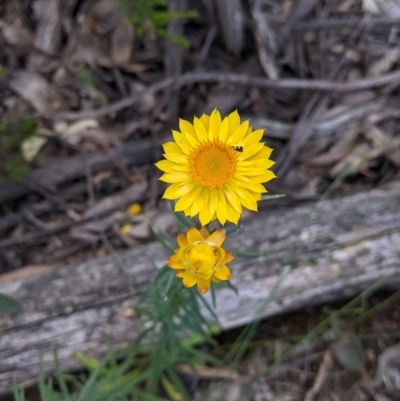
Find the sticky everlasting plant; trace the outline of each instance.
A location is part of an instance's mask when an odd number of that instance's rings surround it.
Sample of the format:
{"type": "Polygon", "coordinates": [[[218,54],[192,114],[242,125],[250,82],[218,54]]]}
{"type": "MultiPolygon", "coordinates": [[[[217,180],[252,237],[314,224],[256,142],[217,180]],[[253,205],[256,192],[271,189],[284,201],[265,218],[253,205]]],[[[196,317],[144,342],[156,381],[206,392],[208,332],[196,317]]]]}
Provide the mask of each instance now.
{"type": "MultiPolygon", "coordinates": [[[[128,400],[139,399],[148,401],[159,400],[160,388],[171,400],[192,400],[175,366],[196,366],[209,365],[221,367],[221,360],[216,358],[208,351],[208,347],[199,347],[199,344],[215,345],[214,335],[220,332],[216,307],[218,298],[215,285],[235,289],[230,282],[234,256],[247,256],[249,252],[238,250],[231,252],[224,247],[228,235],[238,228],[243,209],[258,211],[258,201],[278,197],[273,195],[266,195],[264,184],[276,176],[270,169],[274,163],[270,158],[272,150],[262,142],[263,130],[253,130],[247,121],[241,122],[239,115],[236,111],[223,118],[215,109],[211,114],[195,118],[192,123],[180,120],[180,132],[173,132],[174,141],[164,144],[165,159],[156,164],[163,173],[160,179],[169,184],[163,197],[171,201],[177,218],[178,234],[176,239],[164,232],[149,227],[154,236],[170,254],[161,269],[153,264],[156,274],[156,279],[142,296],[135,300],[135,313],[138,329],[137,339],[127,348],[113,352],[101,362],[81,354],[80,360],[88,371],[92,372],[83,385],[76,379],[67,384],[62,374],[56,377],[62,394],[54,393],[52,381],[44,383],[44,373],[40,373],[39,393],[47,395],[43,400],[57,399],[128,400]],[[211,292],[212,306],[203,294],[211,292]],[[122,363],[116,363],[122,356],[127,356],[122,363]],[[237,224],[232,227],[225,227],[226,223],[237,224]]],[[[20,401],[25,400],[24,391],[18,388],[15,380],[14,386],[15,400],[20,401]]],[[[140,205],[133,204],[126,210],[130,216],[140,212],[140,205]]],[[[234,359],[240,358],[244,349],[242,345],[234,359]]],[[[120,230],[129,231],[130,227],[126,225],[120,230]]],[[[225,361],[234,354],[228,352],[225,361]]],[[[250,329],[243,339],[249,338],[250,329]]]]}
{"type": "Polygon", "coordinates": [[[165,159],[155,164],[163,173],[159,179],[169,184],[162,198],[173,200],[174,210],[178,215],[182,211],[186,219],[198,216],[201,227],[200,231],[186,224],[189,229],[186,233],[179,234],[177,238],[178,247],[167,262],[167,266],[176,270],[176,277],[181,278],[186,289],[196,285],[202,295],[208,291],[212,282],[216,283],[229,280],[231,274],[226,264],[233,260],[233,255],[222,247],[227,232],[222,228],[210,233],[206,225],[216,220],[223,226],[228,222],[238,224],[244,208],[253,211],[258,211],[258,203],[267,191],[263,184],[276,177],[270,169],[275,163],[270,158],[272,150],[262,142],[264,129],[253,130],[248,121],[241,121],[237,110],[223,118],[215,108],[210,115],[203,114],[200,118],[194,117],[193,124],[181,119],[179,123],[180,132],[173,131],[174,142],[168,142],[163,145],[165,159]]]}
{"type": "Polygon", "coordinates": [[[211,281],[217,283],[222,281],[229,280],[231,273],[226,264],[234,259],[233,254],[223,249],[222,245],[226,237],[226,230],[222,229],[216,230],[210,235],[206,228],[202,227],[200,231],[193,227],[188,230],[186,234],[179,234],[177,240],[179,247],[175,250],[175,254],[168,259],[167,266],[173,269],[177,270],[176,277],[182,278],[184,286],[188,288],[197,284],[198,291],[203,294],[209,290],[211,281]]]}

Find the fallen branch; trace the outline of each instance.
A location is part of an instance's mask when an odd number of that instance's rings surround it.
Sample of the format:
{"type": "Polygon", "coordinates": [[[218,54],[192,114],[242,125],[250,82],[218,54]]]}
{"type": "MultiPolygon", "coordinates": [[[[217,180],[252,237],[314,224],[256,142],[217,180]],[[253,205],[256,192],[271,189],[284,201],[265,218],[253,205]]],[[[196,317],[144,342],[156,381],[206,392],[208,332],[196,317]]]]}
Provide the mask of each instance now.
{"type": "MultiPolygon", "coordinates": [[[[311,204],[286,210],[262,212],[228,239],[227,248],[261,251],[266,255],[251,259],[238,258],[232,263],[233,283],[238,289],[238,295],[228,289],[217,289],[217,314],[223,329],[233,328],[260,319],[310,306],[352,297],[379,281],[379,288],[400,289],[400,182],[386,188],[323,202],[319,205],[311,204]]],[[[125,268],[127,276],[120,274],[113,255],[64,268],[40,270],[36,275],[31,272],[21,277],[14,274],[0,276],[0,292],[17,299],[24,306],[24,312],[14,317],[0,317],[2,329],[0,356],[0,393],[11,389],[12,376],[16,375],[19,383],[27,385],[36,382],[40,355],[43,354],[43,368],[46,375],[53,371],[53,349],[57,346],[61,367],[65,370],[78,368],[79,364],[75,357],[77,352],[84,352],[94,357],[102,357],[108,348],[128,345],[138,335],[138,323],[131,308],[143,292],[152,285],[154,274],[150,261],[161,267],[165,262],[166,254],[160,244],[152,243],[119,253],[119,261],[125,268]],[[127,275],[132,282],[133,296],[128,292],[127,275]]]]}

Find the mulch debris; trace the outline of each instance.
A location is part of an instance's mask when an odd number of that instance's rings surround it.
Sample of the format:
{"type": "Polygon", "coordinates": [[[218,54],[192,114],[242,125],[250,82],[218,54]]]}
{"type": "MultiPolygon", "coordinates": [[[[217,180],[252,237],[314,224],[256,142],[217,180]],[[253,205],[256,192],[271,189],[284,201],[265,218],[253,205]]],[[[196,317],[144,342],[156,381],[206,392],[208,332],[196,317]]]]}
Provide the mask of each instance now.
{"type": "Polygon", "coordinates": [[[160,144],[167,140],[179,117],[190,118],[218,107],[223,114],[236,109],[256,127],[266,128],[265,141],[273,148],[278,178],[269,187],[270,193],[286,193],[286,198],[268,203],[272,207],[319,198],[333,182],[337,193],[365,190],[399,178],[400,154],[399,40],[400,8],[396,0],[348,0],[334,1],[312,0],[193,1],[171,0],[168,7],[172,10],[196,10],[197,17],[170,20],[165,29],[167,35],[186,39],[190,46],[186,48],[170,42],[157,35],[150,19],[134,25],[129,21],[134,13],[123,0],[34,0],[10,0],[0,4],[0,21],[1,155],[4,166],[0,171],[0,273],[34,265],[65,265],[139,244],[152,238],[148,224],[173,234],[174,228],[170,206],[159,199],[163,189],[153,164],[161,155],[160,144]],[[11,138],[22,132],[27,134],[15,142],[11,138]]]}

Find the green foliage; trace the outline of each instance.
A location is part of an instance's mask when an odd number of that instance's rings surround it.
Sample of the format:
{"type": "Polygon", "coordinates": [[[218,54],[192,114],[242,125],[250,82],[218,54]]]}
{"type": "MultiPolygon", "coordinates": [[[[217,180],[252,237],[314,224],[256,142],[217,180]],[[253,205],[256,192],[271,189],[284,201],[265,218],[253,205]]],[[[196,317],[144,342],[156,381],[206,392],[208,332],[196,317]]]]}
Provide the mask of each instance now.
{"type": "MultiPolygon", "coordinates": [[[[175,272],[165,266],[158,270],[155,282],[150,289],[137,303],[135,309],[139,318],[140,330],[137,340],[128,348],[111,352],[100,361],[85,354],[78,354],[77,358],[87,372],[78,377],[62,373],[55,354],[55,382],[51,379],[45,380],[42,368],[40,368],[38,389],[42,401],[103,401],[114,400],[118,401],[139,400],[157,401],[166,400],[184,401],[190,399],[184,384],[174,367],[181,363],[192,365],[205,364],[219,365],[219,361],[214,358],[206,351],[199,348],[206,343],[213,344],[212,336],[220,332],[216,317],[212,309],[195,288],[187,290],[182,286],[182,282],[174,277],[175,272]],[[201,312],[201,305],[208,311],[210,316],[206,319],[201,312]],[[167,398],[159,397],[160,389],[166,394],[167,398]]],[[[14,383],[14,400],[25,400],[24,392],[14,383]]],[[[161,235],[156,238],[162,239],[161,235]]]]}
{"type": "Polygon", "coordinates": [[[25,174],[30,171],[30,165],[23,158],[21,151],[21,146],[24,141],[33,136],[36,131],[37,123],[35,119],[29,118],[22,118],[16,125],[12,124],[8,125],[4,124],[0,124],[0,134],[1,138],[0,143],[0,158],[2,159],[2,163],[0,167],[0,181],[6,177],[17,180],[21,178],[25,174]]]}
{"type": "Polygon", "coordinates": [[[128,16],[128,20],[135,26],[137,34],[141,36],[147,33],[153,33],[160,37],[167,39],[173,43],[187,48],[190,44],[188,40],[182,36],[172,35],[167,31],[166,26],[169,20],[178,18],[181,19],[196,17],[197,13],[195,10],[191,10],[171,12],[167,10],[167,0],[119,0],[120,7],[128,16]]]}
{"type": "Polygon", "coordinates": [[[20,303],[12,298],[0,293],[0,315],[3,313],[18,313],[22,311],[22,306],[19,304],[20,303]]]}

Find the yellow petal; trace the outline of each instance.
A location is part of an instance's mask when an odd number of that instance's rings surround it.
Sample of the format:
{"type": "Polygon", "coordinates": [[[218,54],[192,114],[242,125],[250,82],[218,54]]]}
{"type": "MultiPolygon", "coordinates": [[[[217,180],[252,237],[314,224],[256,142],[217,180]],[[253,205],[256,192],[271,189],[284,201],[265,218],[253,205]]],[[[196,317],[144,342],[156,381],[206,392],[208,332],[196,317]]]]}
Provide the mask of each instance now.
{"type": "Polygon", "coordinates": [[[236,195],[235,197],[241,204],[241,199],[248,197],[248,193],[247,193],[246,189],[245,189],[237,184],[236,182],[232,180],[232,181],[227,184],[226,183],[226,188],[230,191],[231,195],[232,193],[236,195]]]}
{"type": "Polygon", "coordinates": [[[196,275],[193,274],[190,269],[187,269],[184,274],[183,279],[183,285],[187,288],[189,288],[195,285],[196,284],[198,279],[197,279],[196,275]]]}
{"type": "Polygon", "coordinates": [[[193,137],[197,137],[195,130],[192,124],[186,120],[182,119],[179,119],[179,126],[181,133],[185,135],[186,136],[188,135],[193,137]]]}
{"type": "Polygon", "coordinates": [[[251,182],[241,182],[240,185],[245,188],[257,193],[265,193],[267,192],[265,188],[262,184],[253,181],[251,182]]]}
{"type": "Polygon", "coordinates": [[[131,216],[134,216],[140,214],[142,211],[142,206],[138,203],[136,202],[132,204],[126,209],[126,213],[131,216]]]}
{"type": "Polygon", "coordinates": [[[270,148],[266,146],[262,146],[264,147],[255,155],[251,158],[264,159],[269,159],[273,150],[273,149],[270,148]]]}
{"type": "Polygon", "coordinates": [[[234,188],[233,190],[228,187],[229,182],[225,187],[224,193],[229,204],[240,214],[242,213],[242,208],[237,196],[236,196],[234,188]]]}
{"type": "Polygon", "coordinates": [[[182,149],[174,142],[168,142],[162,145],[165,153],[171,153],[182,154],[182,149]]]}
{"type": "Polygon", "coordinates": [[[260,142],[251,145],[244,149],[243,153],[241,155],[243,160],[245,160],[249,158],[259,152],[264,147],[264,143],[260,142]]]}
{"type": "Polygon", "coordinates": [[[211,215],[214,215],[216,211],[218,204],[218,190],[216,189],[211,189],[210,192],[209,196],[210,196],[209,204],[209,208],[211,215]]]}
{"type": "Polygon", "coordinates": [[[242,188],[242,190],[241,194],[243,194],[243,196],[240,196],[240,201],[244,207],[245,207],[249,210],[254,211],[258,211],[258,208],[257,203],[254,197],[255,196],[252,196],[251,192],[247,191],[247,190],[242,188]]]}
{"type": "Polygon", "coordinates": [[[179,146],[183,153],[187,154],[191,152],[193,148],[193,147],[186,137],[180,133],[176,131],[172,130],[173,137],[178,146],[179,146]]]}
{"type": "Polygon", "coordinates": [[[221,247],[226,237],[226,230],[224,229],[218,229],[207,238],[206,243],[209,245],[217,247],[221,247]]]}
{"type": "Polygon", "coordinates": [[[192,227],[187,231],[187,240],[189,245],[192,245],[198,243],[204,243],[203,238],[201,234],[196,228],[192,227]]]}
{"type": "Polygon", "coordinates": [[[220,264],[216,269],[214,275],[215,278],[222,280],[229,280],[231,276],[231,273],[229,269],[226,265],[222,264],[220,264]]]}
{"type": "Polygon", "coordinates": [[[177,271],[175,276],[179,278],[183,278],[184,274],[186,270],[177,270],[177,271]]]}
{"type": "Polygon", "coordinates": [[[207,132],[203,124],[199,118],[195,117],[194,120],[194,128],[196,132],[198,140],[201,141],[206,141],[207,139],[207,132]]]}
{"type": "Polygon", "coordinates": [[[209,289],[210,285],[210,279],[207,279],[209,280],[199,278],[197,281],[197,286],[198,290],[201,294],[205,294],[209,289]]]}
{"type": "Polygon", "coordinates": [[[200,232],[204,240],[206,240],[209,236],[210,235],[208,229],[205,227],[201,227],[200,232]]]}
{"type": "Polygon", "coordinates": [[[225,258],[225,251],[224,249],[220,247],[215,247],[217,248],[214,248],[218,255],[218,263],[225,263],[223,262],[225,258]]]}
{"type": "Polygon", "coordinates": [[[223,226],[226,222],[227,218],[226,199],[225,195],[222,189],[218,189],[218,206],[216,211],[218,219],[223,226]]]}
{"type": "Polygon", "coordinates": [[[190,210],[190,208],[192,204],[193,191],[186,194],[179,198],[176,204],[175,205],[174,211],[179,212],[179,211],[190,210]]]}
{"type": "Polygon", "coordinates": [[[211,113],[210,117],[208,133],[208,139],[211,140],[218,137],[219,132],[221,124],[221,116],[218,110],[214,109],[211,113]]]}
{"type": "Polygon", "coordinates": [[[238,110],[236,110],[231,113],[227,116],[229,123],[228,137],[227,139],[234,133],[240,124],[240,117],[237,111],[238,110]]]}
{"type": "Polygon", "coordinates": [[[215,283],[219,283],[222,281],[218,279],[213,276],[212,278],[211,276],[211,281],[215,283]]]}
{"type": "Polygon", "coordinates": [[[171,200],[179,198],[187,193],[188,193],[193,190],[196,186],[196,184],[192,182],[188,182],[190,183],[182,184],[177,184],[175,183],[168,187],[165,192],[163,196],[164,199],[168,199],[171,200]]]}
{"type": "Polygon", "coordinates": [[[193,204],[191,208],[191,216],[194,216],[198,214],[205,204],[207,199],[205,195],[203,194],[208,190],[204,189],[206,188],[198,187],[201,188],[201,191],[198,196],[194,199],[193,204]]]}
{"type": "Polygon", "coordinates": [[[186,260],[187,251],[189,250],[190,246],[188,246],[190,245],[179,248],[178,253],[179,257],[183,260],[186,260]]]}
{"type": "Polygon", "coordinates": [[[276,178],[276,176],[274,172],[270,171],[267,171],[263,173],[263,174],[255,176],[253,179],[255,181],[260,183],[264,183],[276,178]]]}
{"type": "Polygon", "coordinates": [[[184,234],[178,234],[177,237],[177,241],[178,245],[180,248],[188,246],[187,236],[184,234]]]}
{"type": "Polygon", "coordinates": [[[209,223],[212,219],[213,215],[210,213],[210,209],[208,204],[206,204],[200,211],[199,215],[200,223],[204,226],[209,223]]]}
{"type": "Polygon", "coordinates": [[[210,116],[205,114],[203,114],[200,118],[200,120],[203,124],[206,131],[208,131],[209,125],[210,116]]]}
{"type": "Polygon", "coordinates": [[[175,172],[171,173],[166,173],[162,175],[159,179],[164,182],[169,183],[179,183],[188,182],[190,179],[190,175],[186,173],[180,172],[175,172]]]}
{"type": "Polygon", "coordinates": [[[229,251],[225,251],[225,253],[223,263],[226,264],[230,262],[234,259],[234,255],[230,252],[229,251]]]}
{"type": "Polygon", "coordinates": [[[248,147],[249,146],[260,142],[260,141],[263,137],[265,129],[259,129],[254,131],[242,140],[244,148],[248,147]]]}
{"type": "Polygon", "coordinates": [[[175,164],[184,164],[184,165],[188,164],[187,156],[182,154],[165,153],[163,155],[166,159],[175,164]]]}
{"type": "Polygon", "coordinates": [[[171,255],[167,260],[167,266],[173,269],[186,269],[187,267],[186,263],[177,255],[171,255]]]}
{"type": "Polygon", "coordinates": [[[234,145],[241,141],[243,139],[247,132],[249,127],[249,121],[247,120],[241,124],[235,131],[231,137],[229,138],[228,143],[234,145]]]}
{"type": "Polygon", "coordinates": [[[228,201],[226,205],[227,207],[227,221],[229,221],[235,224],[238,224],[241,214],[233,208],[231,204],[228,201]]]}
{"type": "Polygon", "coordinates": [[[164,172],[172,172],[174,171],[173,166],[173,162],[172,162],[168,160],[163,160],[156,163],[155,162],[155,166],[159,169],[164,172]]]}
{"type": "Polygon", "coordinates": [[[228,133],[229,126],[229,122],[227,117],[225,117],[222,122],[220,126],[220,128],[218,136],[221,142],[226,142],[228,133]]]}

